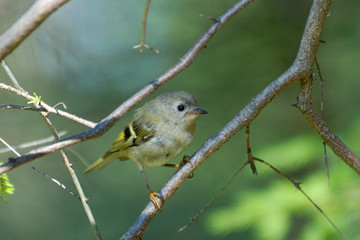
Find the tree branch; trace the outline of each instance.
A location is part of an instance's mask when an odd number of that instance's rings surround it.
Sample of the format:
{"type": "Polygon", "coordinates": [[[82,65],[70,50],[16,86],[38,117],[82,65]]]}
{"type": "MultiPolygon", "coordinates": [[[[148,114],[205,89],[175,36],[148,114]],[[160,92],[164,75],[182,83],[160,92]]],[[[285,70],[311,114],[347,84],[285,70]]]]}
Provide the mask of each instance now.
{"type": "Polygon", "coordinates": [[[64,4],[70,0],[37,0],[25,14],[9,29],[5,33],[0,36],[0,60],[4,59],[8,55],[29,35],[51,14],[64,4]]]}
{"type": "Polygon", "coordinates": [[[44,108],[39,108],[26,106],[22,106],[10,104],[0,104],[0,109],[6,109],[11,110],[9,109],[23,110],[39,112],[44,111],[42,112],[46,112],[46,109],[44,108]]]}
{"type": "MultiPolygon", "coordinates": [[[[33,109],[28,107],[18,108],[16,106],[12,105],[11,106],[7,105],[8,107],[0,105],[0,109],[1,108],[5,108],[10,109],[10,107],[25,110],[31,110],[36,111],[34,110],[37,109],[37,111],[50,113],[55,114],[62,116],[79,123],[88,127],[93,128],[95,127],[96,123],[87,120],[61,110],[55,108],[50,106],[44,102],[43,101],[39,101],[39,105],[43,108],[37,108],[33,109]]],[[[6,90],[14,93],[27,99],[28,100],[33,101],[35,97],[31,96],[27,91],[17,89],[11,86],[9,86],[3,83],[0,83],[0,89],[6,90]]]]}
{"type": "Polygon", "coordinates": [[[90,139],[96,138],[102,135],[106,132],[126,113],[134,106],[158,88],[170,80],[189,66],[200,52],[217,32],[220,29],[234,16],[254,0],[241,0],[235,4],[214,23],[210,27],[196,42],[180,60],[180,61],[173,66],[160,76],[124,102],[116,109],[92,129],[62,140],[53,144],[34,150],[20,157],[12,158],[6,163],[0,166],[0,174],[7,172],[25,163],[74,144],[90,139]]]}
{"type": "Polygon", "coordinates": [[[298,100],[297,108],[298,108],[312,127],[323,140],[332,150],[337,156],[344,160],[345,163],[347,164],[358,173],[360,174],[360,158],[355,155],[330,129],[319,114],[315,110],[312,103],[312,77],[310,77],[301,81],[301,91],[298,100]]]}

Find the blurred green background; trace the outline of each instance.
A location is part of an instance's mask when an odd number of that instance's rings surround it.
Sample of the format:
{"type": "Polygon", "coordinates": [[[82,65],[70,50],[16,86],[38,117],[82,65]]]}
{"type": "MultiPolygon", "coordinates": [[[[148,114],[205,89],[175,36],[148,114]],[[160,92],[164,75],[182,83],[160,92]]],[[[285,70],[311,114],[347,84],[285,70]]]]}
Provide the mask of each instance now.
{"type": "MultiPolygon", "coordinates": [[[[236,1],[171,1],[159,0],[151,2],[146,38],[149,45],[160,50],[160,56],[146,50],[141,57],[131,46],[139,44],[144,1],[124,0],[97,1],[93,0],[75,0],[68,3],[53,15],[8,57],[6,61],[22,86],[30,93],[35,92],[49,105],[65,102],[67,111],[95,122],[100,121],[123,101],[175,64],[209,26],[211,22],[198,14],[218,17],[236,1]]],[[[259,175],[253,176],[248,166],[199,220],[199,224],[177,233],[178,229],[199,212],[246,160],[245,132],[241,131],[206,161],[195,173],[195,178],[186,181],[151,223],[143,239],[302,239],[340,239],[339,235],[301,193],[267,167],[257,163],[259,175]]],[[[219,31],[190,67],[150,96],[147,100],[165,91],[180,89],[191,92],[208,114],[199,118],[195,140],[185,153],[191,155],[199,148],[206,138],[214,134],[236,115],[254,96],[290,66],[295,56],[312,1],[267,0],[254,2],[219,31]]],[[[296,84],[281,94],[262,111],[251,126],[251,139],[253,154],[271,163],[293,179],[302,183],[302,188],[325,212],[345,234],[350,239],[360,239],[360,181],[359,176],[328,149],[330,181],[328,185],[324,161],[322,142],[298,111],[290,105],[295,103],[300,87],[296,84]]],[[[334,0],[322,37],[327,43],[320,46],[317,56],[325,81],[325,119],[329,126],[355,153],[360,154],[359,68],[360,54],[359,1],[350,0],[345,3],[334,0]]],[[[0,202],[0,227],[1,239],[95,239],[80,202],[25,164],[8,174],[16,189],[14,195],[6,196],[8,203],[0,202]]],[[[132,162],[114,162],[109,168],[87,175],[82,175],[85,165],[75,155],[68,151],[104,239],[119,239],[132,224],[149,201],[141,174],[132,162]]],[[[51,135],[38,113],[11,110],[0,110],[0,136],[13,146],[51,135]]],[[[103,154],[132,116],[133,110],[125,116],[107,133],[100,138],[75,145],[70,148],[90,164],[103,154]]],[[[0,29],[2,34],[35,0],[1,0],[0,5],[0,29]]],[[[30,163],[63,182],[70,189],[75,190],[58,152],[30,163]]],[[[174,173],[173,169],[153,168],[146,171],[153,190],[158,190],[174,173]]],[[[69,136],[84,131],[86,127],[57,116],[50,116],[58,131],[67,130],[69,136]]],[[[0,104],[13,104],[26,105],[27,101],[8,92],[0,91],[0,104]]],[[[319,80],[314,81],[314,105],[319,106],[319,80]]],[[[2,68],[0,74],[1,82],[11,84],[2,68]]],[[[13,153],[0,154],[0,161],[5,162],[13,153]]],[[[21,149],[19,153],[26,153],[31,149],[21,149]]]]}

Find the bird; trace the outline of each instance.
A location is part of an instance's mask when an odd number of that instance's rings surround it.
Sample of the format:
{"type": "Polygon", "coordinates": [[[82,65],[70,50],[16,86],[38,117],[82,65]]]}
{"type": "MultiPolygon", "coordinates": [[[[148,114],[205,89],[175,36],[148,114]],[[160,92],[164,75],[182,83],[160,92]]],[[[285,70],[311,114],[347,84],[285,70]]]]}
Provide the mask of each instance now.
{"type": "Polygon", "coordinates": [[[145,167],[154,167],[159,166],[174,167],[178,169],[185,163],[189,161],[187,156],[184,156],[182,161],[178,164],[168,164],[168,162],[179,155],[189,146],[193,139],[196,128],[196,120],[199,115],[209,113],[200,108],[195,98],[189,93],[185,91],[172,91],[163,93],[136,110],[132,120],[121,132],[105,154],[86,169],[84,173],[89,173],[95,170],[101,170],[116,159],[123,161],[129,159],[136,163],[144,179],[149,195],[150,199],[159,210],[161,208],[155,197],[161,198],[160,194],[151,190],[145,173],[145,167]]]}

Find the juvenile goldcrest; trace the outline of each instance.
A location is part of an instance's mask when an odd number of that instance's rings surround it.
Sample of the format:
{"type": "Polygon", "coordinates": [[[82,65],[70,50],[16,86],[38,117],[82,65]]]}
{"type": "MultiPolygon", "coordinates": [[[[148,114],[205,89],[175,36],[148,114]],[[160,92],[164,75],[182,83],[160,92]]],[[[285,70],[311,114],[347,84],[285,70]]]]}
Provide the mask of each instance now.
{"type": "Polygon", "coordinates": [[[166,163],[177,156],[189,146],[193,139],[196,127],[196,120],[199,114],[205,114],[208,112],[199,108],[196,99],[190,94],[184,91],[172,91],[160,95],[154,99],[146,103],[144,106],[137,109],[132,121],[128,125],[119,135],[104,156],[99,159],[87,168],[83,173],[88,173],[96,169],[101,170],[115,159],[126,160],[130,159],[136,163],[144,178],[145,183],[148,189],[150,198],[156,207],[160,209],[160,207],[156,200],[155,196],[162,197],[157,193],[151,191],[145,173],[145,167],[164,166],[172,166],[179,168],[183,163],[175,165],[166,163]]]}

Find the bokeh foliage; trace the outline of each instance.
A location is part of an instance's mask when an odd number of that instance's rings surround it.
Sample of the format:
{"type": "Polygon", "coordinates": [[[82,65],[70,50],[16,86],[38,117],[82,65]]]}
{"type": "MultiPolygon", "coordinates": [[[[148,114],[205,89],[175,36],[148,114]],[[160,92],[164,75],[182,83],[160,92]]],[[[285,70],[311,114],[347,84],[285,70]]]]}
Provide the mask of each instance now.
{"type": "MultiPolygon", "coordinates": [[[[0,199],[4,201],[4,202],[8,202],[7,201],[5,197],[7,195],[9,195],[14,194],[14,190],[15,190],[13,185],[9,180],[7,174],[5,173],[0,175],[0,199]]],[[[0,164],[2,164],[1,161],[0,164]]]]}
{"type": "MultiPolygon", "coordinates": [[[[144,1],[117,0],[101,1],[71,1],[52,16],[6,59],[21,85],[29,92],[36,92],[48,104],[65,102],[68,111],[93,121],[100,121],[124,100],[165,71],[179,59],[211,23],[198,15],[219,16],[236,1],[167,1],[163,0],[151,1],[147,33],[147,43],[160,51],[160,56],[147,51],[141,56],[131,47],[139,42],[144,1]]],[[[291,185],[265,166],[257,163],[259,176],[252,176],[250,169],[246,168],[200,220],[198,224],[180,233],[175,233],[210,200],[246,159],[245,132],[241,131],[203,164],[195,173],[195,177],[184,184],[156,217],[146,232],[145,239],[337,239],[338,235],[320,213],[291,185]]],[[[311,4],[311,0],[269,0],[254,2],[219,31],[191,66],[155,93],[178,89],[186,90],[195,95],[201,106],[211,114],[200,117],[195,141],[185,152],[191,155],[207,137],[213,135],[250,101],[252,97],[289,67],[295,56],[311,4]]],[[[298,182],[303,182],[302,187],[350,239],[359,239],[359,176],[328,150],[330,173],[329,186],[323,161],[322,141],[307,124],[299,111],[290,105],[296,102],[299,86],[295,84],[271,102],[251,125],[251,139],[253,154],[269,162],[298,182]]],[[[319,47],[318,58],[325,81],[325,121],[355,153],[359,154],[360,116],[358,105],[360,101],[359,60],[360,17],[357,13],[360,3],[354,0],[345,3],[334,1],[323,32],[325,43],[319,47]]],[[[0,231],[3,239],[90,239],[94,237],[80,202],[25,165],[8,174],[17,190],[15,194],[7,197],[8,203],[0,206],[0,231]]],[[[86,167],[77,157],[69,153],[84,189],[104,239],[117,239],[128,229],[148,201],[147,193],[141,176],[135,164],[128,162],[114,162],[111,167],[87,176],[80,174],[86,167]]],[[[37,113],[0,110],[0,136],[13,145],[46,137],[51,134],[37,113]]],[[[70,147],[90,163],[102,155],[131,117],[133,110],[101,138],[70,147]]],[[[7,0],[0,2],[0,31],[4,32],[34,1],[7,0]]],[[[62,181],[68,188],[74,188],[58,152],[31,163],[62,181]]],[[[148,178],[153,189],[159,189],[174,172],[168,169],[156,168],[148,170],[148,178]]],[[[70,136],[87,128],[56,116],[50,116],[58,130],[67,130],[70,136]]],[[[0,95],[0,103],[26,105],[26,100],[2,91],[0,95]]],[[[316,79],[314,90],[314,104],[319,107],[319,87],[316,79]]],[[[0,75],[1,82],[10,83],[2,69],[0,75]]],[[[7,153],[0,155],[2,162],[14,154],[7,153]]],[[[28,149],[18,150],[24,154],[28,149]]]]}

